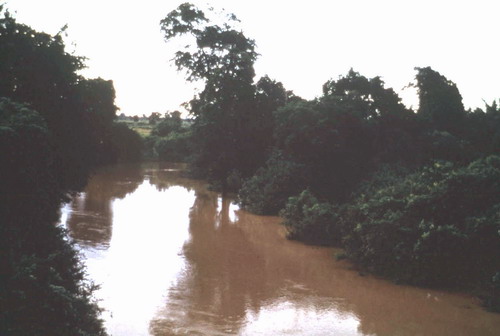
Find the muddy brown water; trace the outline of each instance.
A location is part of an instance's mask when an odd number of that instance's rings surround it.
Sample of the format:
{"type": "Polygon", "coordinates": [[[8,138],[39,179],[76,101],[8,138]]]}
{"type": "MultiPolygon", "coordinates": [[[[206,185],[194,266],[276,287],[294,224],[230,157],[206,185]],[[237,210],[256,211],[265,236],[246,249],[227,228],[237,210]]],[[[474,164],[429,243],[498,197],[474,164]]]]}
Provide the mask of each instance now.
{"type": "Polygon", "coordinates": [[[77,244],[85,260],[89,277],[101,287],[96,294],[104,311],[103,316],[108,332],[113,336],[168,335],[375,335],[379,336],[434,335],[500,335],[500,314],[487,313],[472,296],[403,286],[370,276],[360,276],[347,261],[338,261],[332,256],[340,250],[314,247],[287,240],[279,218],[254,215],[240,209],[230,199],[208,190],[204,182],[182,177],[183,164],[144,164],[115,166],[101,170],[90,180],[86,190],[63,207],[61,221],[77,244]]]}

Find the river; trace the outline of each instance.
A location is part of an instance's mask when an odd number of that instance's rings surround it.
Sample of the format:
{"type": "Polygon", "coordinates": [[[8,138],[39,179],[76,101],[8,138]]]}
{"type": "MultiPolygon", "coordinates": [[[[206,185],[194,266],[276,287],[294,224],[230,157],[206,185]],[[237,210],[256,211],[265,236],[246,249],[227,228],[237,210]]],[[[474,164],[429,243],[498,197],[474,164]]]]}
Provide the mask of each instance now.
{"type": "Polygon", "coordinates": [[[103,169],[93,176],[85,190],[62,208],[61,221],[84,258],[89,278],[101,286],[96,295],[105,311],[103,315],[108,332],[113,336],[170,335],[361,335],[391,336],[438,335],[500,335],[500,315],[487,312],[470,296],[398,285],[370,276],[362,276],[346,261],[337,261],[333,256],[340,250],[308,246],[286,239],[279,217],[257,216],[239,209],[230,199],[208,190],[204,182],[183,177],[181,164],[120,165],[103,169]]]}

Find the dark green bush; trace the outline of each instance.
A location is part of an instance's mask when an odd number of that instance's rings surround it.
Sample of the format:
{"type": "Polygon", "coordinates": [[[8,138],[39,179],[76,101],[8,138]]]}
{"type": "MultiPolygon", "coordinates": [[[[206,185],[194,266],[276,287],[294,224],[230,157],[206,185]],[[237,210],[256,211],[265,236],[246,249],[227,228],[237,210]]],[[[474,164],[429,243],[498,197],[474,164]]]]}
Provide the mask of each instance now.
{"type": "Polygon", "coordinates": [[[448,132],[442,131],[432,131],[423,138],[426,143],[424,146],[425,156],[426,156],[433,160],[444,160],[454,162],[469,162],[477,157],[475,153],[472,151],[471,146],[468,142],[453,135],[448,132]]]}
{"type": "Polygon", "coordinates": [[[158,123],[153,129],[150,136],[147,136],[144,140],[143,158],[150,160],[155,160],[175,162],[188,162],[193,153],[193,150],[191,124],[187,120],[184,124],[178,113],[174,113],[167,116],[158,123]]]}
{"type": "Polygon", "coordinates": [[[151,135],[162,137],[168,136],[171,132],[179,132],[182,127],[182,120],[179,112],[175,113],[172,113],[168,115],[158,123],[156,124],[151,133],[151,135]]]}
{"type": "Polygon", "coordinates": [[[325,245],[331,245],[338,244],[341,240],[342,235],[338,213],[338,208],[331,204],[324,202],[320,202],[310,191],[306,189],[298,196],[289,198],[285,207],[279,214],[284,218],[283,225],[288,229],[287,236],[291,239],[297,239],[310,244],[325,245]]]}
{"type": "Polygon", "coordinates": [[[191,132],[172,132],[167,136],[163,137],[159,137],[156,141],[154,145],[154,151],[158,154],[158,159],[162,161],[181,162],[186,162],[191,154],[191,132]]]}
{"type": "Polygon", "coordinates": [[[343,214],[344,225],[350,228],[343,239],[349,257],[374,272],[388,276],[393,279],[415,284],[435,286],[450,286],[463,288],[484,287],[489,285],[492,277],[500,268],[500,185],[500,156],[491,156],[484,159],[477,160],[465,167],[459,168],[448,162],[437,162],[403,178],[396,176],[386,179],[387,183],[382,186],[376,178],[371,186],[364,188],[354,202],[346,208],[343,214]]]}
{"type": "Polygon", "coordinates": [[[143,158],[146,160],[158,160],[158,154],[155,150],[155,145],[159,138],[158,136],[149,135],[144,138],[143,143],[143,158]]]}
{"type": "Polygon", "coordinates": [[[275,152],[268,160],[265,167],[259,168],[255,175],[246,181],[239,192],[239,203],[246,209],[257,214],[268,215],[272,214],[276,215],[285,205],[289,197],[298,193],[306,187],[303,166],[287,160],[283,156],[280,152],[275,152]]]}
{"type": "Polygon", "coordinates": [[[113,149],[113,153],[115,156],[115,162],[137,162],[141,160],[142,156],[143,145],[143,141],[140,135],[136,132],[131,129],[126,125],[122,123],[114,123],[112,129],[112,133],[111,140],[113,149]]]}

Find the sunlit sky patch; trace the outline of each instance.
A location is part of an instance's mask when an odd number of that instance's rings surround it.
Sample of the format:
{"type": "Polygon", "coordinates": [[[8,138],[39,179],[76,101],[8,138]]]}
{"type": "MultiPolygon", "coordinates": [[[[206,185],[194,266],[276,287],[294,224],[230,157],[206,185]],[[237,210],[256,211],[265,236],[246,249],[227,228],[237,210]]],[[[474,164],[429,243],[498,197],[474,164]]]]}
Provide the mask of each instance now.
{"type": "MultiPolygon", "coordinates": [[[[236,14],[246,35],[256,40],[260,57],[256,64],[257,76],[267,74],[272,78],[282,82],[286,88],[309,100],[320,95],[323,82],[347,73],[350,67],[368,77],[381,75],[387,85],[398,91],[407,105],[416,105],[415,92],[410,89],[401,90],[415,77],[414,67],[431,66],[458,85],[467,108],[483,107],[485,103],[500,98],[500,74],[498,32],[498,16],[500,5],[498,0],[455,1],[445,0],[402,1],[398,0],[355,0],[351,1],[319,0],[300,1],[270,0],[243,1],[235,0],[214,0],[209,3],[217,9],[223,8],[236,14]]],[[[82,72],[87,78],[100,77],[113,80],[117,94],[116,103],[126,115],[139,115],[176,110],[195,93],[195,87],[185,82],[183,75],[178,73],[170,61],[176,48],[165,43],[159,28],[159,21],[184,1],[158,0],[144,0],[139,3],[116,0],[6,0],[6,6],[20,22],[25,23],[37,30],[55,34],[68,23],[66,42],[70,51],[88,57],[87,68],[82,72]]],[[[190,1],[201,6],[206,6],[207,1],[190,1]]]]}

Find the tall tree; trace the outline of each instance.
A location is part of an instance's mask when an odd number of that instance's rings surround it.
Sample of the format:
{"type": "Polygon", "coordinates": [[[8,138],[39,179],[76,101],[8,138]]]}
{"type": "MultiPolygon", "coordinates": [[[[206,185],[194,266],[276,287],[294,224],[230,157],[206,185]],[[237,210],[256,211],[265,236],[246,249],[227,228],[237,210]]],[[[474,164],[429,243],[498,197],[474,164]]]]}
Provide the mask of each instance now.
{"type": "Polygon", "coordinates": [[[87,175],[89,168],[85,154],[90,153],[83,128],[83,115],[78,103],[78,91],[77,87],[80,77],[76,72],[83,67],[83,59],[69,54],[65,51],[64,43],[60,35],[52,36],[48,34],[38,32],[26,25],[19,23],[6,11],[0,21],[0,86],[0,95],[22,103],[29,103],[31,107],[41,114],[51,132],[52,142],[56,152],[57,167],[62,187],[68,187],[76,189],[82,186],[85,182],[81,177],[87,175]]]}
{"type": "Polygon", "coordinates": [[[408,155],[412,140],[410,132],[413,113],[407,109],[393,90],[385,87],[383,81],[378,77],[369,79],[350,69],[347,75],[327,82],[323,87],[323,96],[313,101],[292,103],[275,112],[275,132],[276,146],[292,161],[304,165],[309,172],[309,183],[313,192],[317,195],[339,201],[345,201],[358,183],[375,169],[379,164],[396,160],[394,153],[408,155]]]}
{"type": "Polygon", "coordinates": [[[113,127],[114,120],[116,119],[116,113],[118,109],[114,102],[115,98],[115,92],[112,80],[105,80],[101,78],[95,79],[81,79],[78,84],[79,108],[83,117],[81,127],[84,127],[86,136],[89,142],[89,151],[87,160],[94,165],[108,164],[117,161],[117,153],[113,153],[114,149],[112,145],[113,127]]]}
{"type": "Polygon", "coordinates": [[[419,104],[418,115],[428,122],[439,131],[447,131],[454,135],[460,134],[466,113],[462,101],[462,97],[456,85],[438,72],[429,67],[419,68],[417,66],[416,85],[418,90],[419,104]]]}
{"type": "Polygon", "coordinates": [[[176,52],[174,59],[178,69],[186,71],[188,81],[204,81],[204,90],[190,102],[190,111],[195,117],[193,132],[196,148],[194,166],[198,168],[202,175],[217,183],[223,188],[227,187],[227,177],[231,175],[240,177],[250,176],[265,159],[267,142],[262,140],[263,134],[255,130],[267,129],[270,118],[270,113],[257,113],[258,107],[256,96],[256,88],[253,81],[255,75],[254,64],[257,57],[254,41],[248,38],[236,27],[238,20],[233,14],[225,15],[221,25],[212,22],[205,13],[191,4],[185,2],[161,21],[161,28],[167,41],[186,35],[192,38],[186,49],[176,52]]]}

